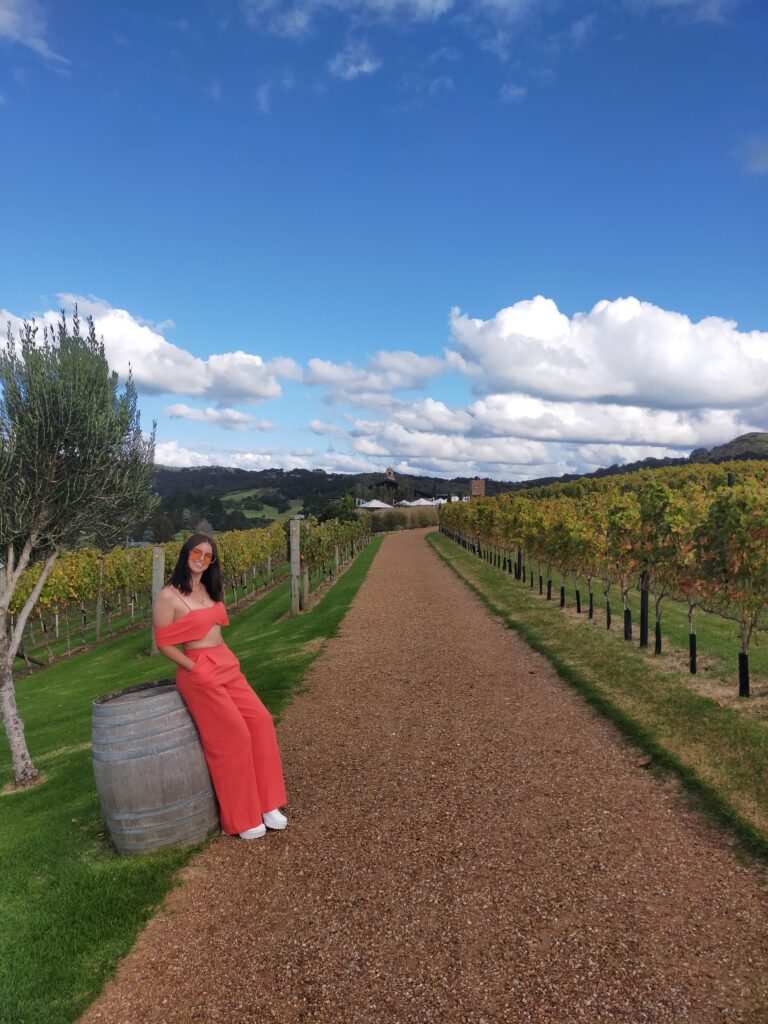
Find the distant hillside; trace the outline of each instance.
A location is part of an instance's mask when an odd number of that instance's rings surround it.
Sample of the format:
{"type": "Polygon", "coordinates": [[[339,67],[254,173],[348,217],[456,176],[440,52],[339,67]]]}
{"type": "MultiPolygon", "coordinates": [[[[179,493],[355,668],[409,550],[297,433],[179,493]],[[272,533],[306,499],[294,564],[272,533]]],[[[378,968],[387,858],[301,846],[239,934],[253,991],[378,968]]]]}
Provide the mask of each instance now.
{"type": "MultiPolygon", "coordinates": [[[[356,474],[326,473],[321,470],[296,469],[288,471],[282,469],[246,470],[218,467],[175,468],[156,466],[154,480],[156,492],[163,500],[181,494],[195,494],[207,497],[221,497],[229,493],[254,489],[276,491],[289,500],[312,498],[330,500],[340,498],[351,492],[357,496],[369,498],[381,491],[397,491],[396,496],[412,498],[416,494],[469,493],[469,478],[457,477],[449,479],[438,477],[395,474],[396,488],[382,486],[385,476],[384,472],[356,474]]],[[[495,494],[510,490],[514,485],[510,482],[486,480],[486,493],[495,494]]]]}
{"type": "MultiPolygon", "coordinates": [[[[389,482],[383,472],[356,474],[326,473],[321,470],[293,469],[246,470],[223,467],[175,468],[156,466],[154,478],[155,488],[161,499],[161,507],[151,520],[137,527],[137,537],[150,536],[157,540],[167,539],[180,530],[193,528],[201,523],[215,530],[238,529],[266,525],[277,516],[302,507],[305,513],[322,517],[337,514],[331,504],[349,494],[367,499],[378,498],[388,501],[452,494],[469,494],[470,480],[465,477],[447,478],[396,474],[389,482]]],[[[649,458],[629,464],[608,466],[586,474],[570,474],[521,482],[486,480],[486,494],[490,496],[560,482],[630,473],[638,470],[683,465],[689,462],[717,462],[736,459],[768,459],[768,433],[750,432],[712,450],[695,449],[688,458],[649,458]]]]}
{"type": "MultiPolygon", "coordinates": [[[[439,477],[400,475],[388,480],[384,472],[360,474],[328,474],[321,470],[293,469],[243,470],[224,467],[206,467],[176,468],[156,466],[154,476],[155,489],[161,500],[160,506],[150,519],[136,526],[135,538],[158,541],[170,539],[180,531],[195,529],[220,531],[265,526],[278,517],[301,510],[322,519],[339,514],[339,509],[333,503],[349,494],[366,499],[377,498],[392,502],[400,500],[451,494],[469,494],[470,478],[443,479],[439,477]]],[[[486,481],[486,494],[493,495],[512,489],[512,482],[486,481]]]]}
{"type": "Polygon", "coordinates": [[[684,465],[690,462],[711,463],[735,460],[768,459],[768,433],[751,432],[740,436],[725,444],[710,450],[703,448],[693,450],[689,457],[671,458],[647,458],[637,462],[615,465],[584,474],[568,474],[558,477],[546,477],[514,484],[510,489],[517,490],[543,486],[557,482],[568,482],[583,478],[598,478],[606,476],[628,474],[639,470],[684,465]]]}
{"type": "MultiPolygon", "coordinates": [[[[706,461],[715,462],[737,459],[768,459],[768,433],[756,432],[750,432],[739,436],[726,444],[710,449],[706,461]]],[[[695,453],[692,453],[691,460],[696,461],[693,457],[695,453]]]]}

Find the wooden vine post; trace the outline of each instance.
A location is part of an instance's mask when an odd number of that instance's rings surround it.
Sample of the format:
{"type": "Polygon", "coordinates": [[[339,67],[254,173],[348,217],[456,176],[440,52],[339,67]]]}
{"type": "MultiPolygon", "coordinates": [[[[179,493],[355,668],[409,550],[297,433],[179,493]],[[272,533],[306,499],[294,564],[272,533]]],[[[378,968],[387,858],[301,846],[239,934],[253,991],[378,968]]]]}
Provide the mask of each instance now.
{"type": "Polygon", "coordinates": [[[95,638],[97,642],[101,639],[102,624],[104,607],[103,588],[103,569],[104,571],[103,559],[99,560],[99,575],[98,586],[96,596],[95,621],[95,638]]]}
{"type": "Polygon", "coordinates": [[[298,616],[300,609],[300,572],[301,568],[300,557],[300,540],[301,520],[293,517],[290,521],[290,570],[291,582],[290,617],[298,616]]]}
{"type": "MultiPolygon", "coordinates": [[[[154,546],[152,553],[152,577],[151,600],[153,608],[164,585],[165,575],[165,552],[163,546],[154,546]]],[[[158,653],[158,649],[154,635],[154,630],[151,630],[151,654],[154,655],[158,653]]]]}

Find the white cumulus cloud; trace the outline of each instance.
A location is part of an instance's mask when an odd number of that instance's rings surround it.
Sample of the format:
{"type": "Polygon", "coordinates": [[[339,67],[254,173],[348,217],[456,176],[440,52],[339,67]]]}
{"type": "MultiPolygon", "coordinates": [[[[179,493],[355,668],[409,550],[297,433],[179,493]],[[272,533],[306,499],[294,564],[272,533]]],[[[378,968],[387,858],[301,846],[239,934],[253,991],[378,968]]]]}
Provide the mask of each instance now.
{"type": "Polygon", "coordinates": [[[68,60],[53,50],[48,41],[48,29],[47,20],[42,5],[36,0],[0,0],[0,37],[27,47],[46,59],[61,65],[69,64],[68,60]]]}
{"type": "Polygon", "coordinates": [[[328,69],[334,76],[350,82],[362,75],[368,75],[374,73],[381,67],[382,60],[373,53],[365,40],[352,41],[328,62],[328,69]]]}
{"type": "Polygon", "coordinates": [[[352,440],[352,448],[359,453],[374,456],[424,458],[448,460],[453,464],[463,463],[473,465],[477,463],[520,465],[549,461],[546,447],[538,442],[502,437],[489,437],[481,438],[442,434],[435,431],[409,429],[391,421],[376,423],[357,421],[350,433],[352,440]]]}
{"type": "Polygon", "coordinates": [[[582,402],[553,402],[526,395],[495,394],[487,396],[471,404],[467,410],[467,431],[474,434],[510,435],[549,441],[588,442],[620,442],[626,445],[657,445],[687,449],[704,446],[711,447],[739,434],[758,427],[757,423],[744,419],[740,413],[730,410],[662,410],[608,403],[582,402]]]}
{"type": "Polygon", "coordinates": [[[504,102],[512,104],[521,102],[527,94],[527,87],[510,82],[503,85],[500,90],[500,94],[501,98],[504,102]]]}
{"type": "MultiPolygon", "coordinates": [[[[155,326],[151,326],[122,309],[114,308],[103,300],[60,293],[57,297],[65,308],[73,308],[77,303],[82,318],[92,315],[98,336],[103,338],[109,365],[125,379],[130,366],[136,386],[141,392],[158,394],[167,393],[209,398],[218,402],[229,401],[253,402],[279,398],[282,392],[279,379],[299,380],[301,376],[300,367],[291,359],[280,357],[266,361],[260,356],[240,350],[213,355],[203,359],[166,340],[155,326]]],[[[56,324],[60,313],[50,310],[35,317],[41,324],[56,324]]],[[[0,309],[2,323],[9,319],[17,328],[21,322],[19,317],[0,309]]]]}
{"type": "Polygon", "coordinates": [[[316,419],[311,419],[308,424],[309,429],[314,433],[318,435],[337,435],[346,433],[342,427],[316,419]]]}
{"type": "Polygon", "coordinates": [[[713,316],[694,323],[687,316],[632,298],[598,302],[589,313],[578,313],[571,318],[560,312],[553,300],[538,296],[503,309],[491,320],[473,319],[454,309],[451,323],[455,352],[477,372],[475,389],[493,393],[516,392],[556,400],[601,401],[666,409],[737,408],[764,401],[768,388],[768,332],[740,332],[735,322],[713,316]]]}
{"type": "Polygon", "coordinates": [[[359,367],[349,362],[342,364],[316,358],[309,359],[304,378],[305,383],[325,389],[327,399],[331,404],[340,405],[347,404],[386,410],[394,408],[399,403],[392,393],[401,390],[415,390],[424,389],[429,381],[449,369],[446,360],[436,356],[422,356],[409,351],[380,351],[370,358],[366,367],[359,367]]]}
{"type": "Polygon", "coordinates": [[[231,408],[195,408],[182,403],[169,406],[165,408],[165,414],[174,419],[183,419],[196,422],[202,422],[222,427],[229,430],[255,430],[263,432],[273,430],[276,426],[269,421],[255,418],[247,414],[231,408]]]}
{"type": "Polygon", "coordinates": [[[217,466],[257,470],[270,468],[301,469],[311,468],[306,456],[293,454],[289,451],[265,450],[260,451],[220,448],[207,445],[188,446],[176,440],[160,441],[155,445],[155,464],[170,467],[217,466]]]}

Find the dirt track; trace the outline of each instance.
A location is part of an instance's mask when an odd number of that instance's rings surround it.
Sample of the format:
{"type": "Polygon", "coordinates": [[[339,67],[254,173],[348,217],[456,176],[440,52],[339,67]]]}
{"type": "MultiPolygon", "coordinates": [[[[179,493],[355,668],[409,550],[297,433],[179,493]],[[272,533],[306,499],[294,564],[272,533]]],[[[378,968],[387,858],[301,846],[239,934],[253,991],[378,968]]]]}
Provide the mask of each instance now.
{"type": "Polygon", "coordinates": [[[332,1024],[385,1024],[534,1022],[538,1024],[768,1021],[766,989],[768,894],[756,870],[743,865],[711,826],[684,809],[674,790],[634,766],[635,755],[560,682],[546,661],[495,620],[428,548],[421,531],[387,537],[341,628],[309,673],[309,687],[284,714],[279,731],[290,801],[288,831],[254,842],[219,839],[199,856],[96,1004],[81,1020],[90,1024],[278,1021],[332,1024]]]}

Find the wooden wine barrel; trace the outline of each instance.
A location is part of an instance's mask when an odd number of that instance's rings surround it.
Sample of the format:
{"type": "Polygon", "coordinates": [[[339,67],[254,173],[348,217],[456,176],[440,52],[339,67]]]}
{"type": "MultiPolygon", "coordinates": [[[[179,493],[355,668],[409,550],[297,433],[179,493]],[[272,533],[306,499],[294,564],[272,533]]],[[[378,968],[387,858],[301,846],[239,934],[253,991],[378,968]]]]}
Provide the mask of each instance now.
{"type": "Polygon", "coordinates": [[[92,704],[93,767],[101,808],[119,854],[134,854],[201,842],[218,823],[218,811],[209,774],[195,724],[172,681],[164,680],[125,689],[96,699],[92,704]]]}

